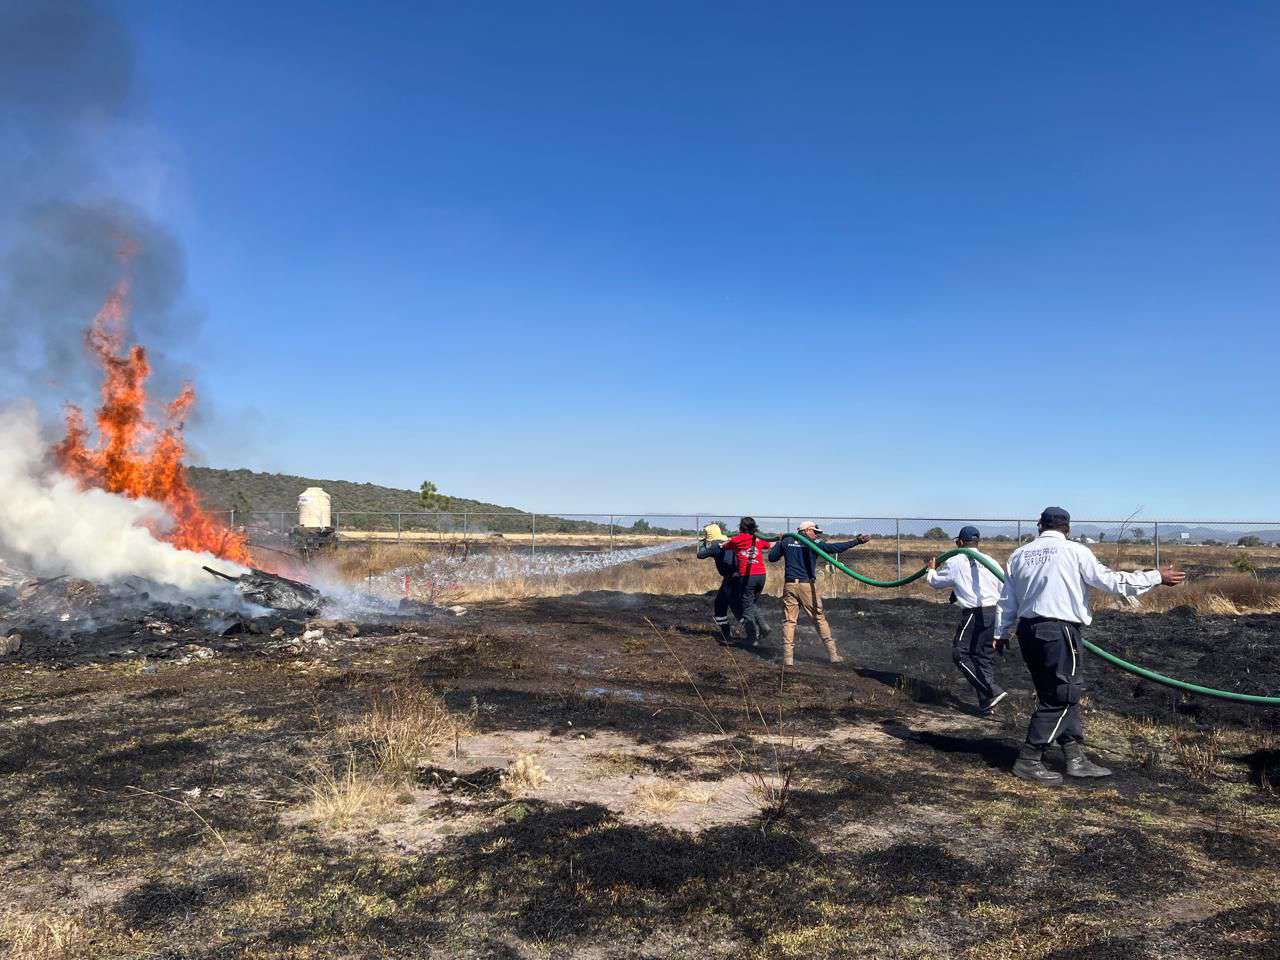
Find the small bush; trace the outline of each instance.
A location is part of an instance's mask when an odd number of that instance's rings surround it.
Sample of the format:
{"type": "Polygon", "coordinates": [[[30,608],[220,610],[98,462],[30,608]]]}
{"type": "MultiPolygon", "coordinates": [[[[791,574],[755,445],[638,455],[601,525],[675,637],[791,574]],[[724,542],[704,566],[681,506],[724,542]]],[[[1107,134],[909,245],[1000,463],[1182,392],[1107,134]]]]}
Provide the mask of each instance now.
{"type": "Polygon", "coordinates": [[[515,758],[500,778],[499,789],[511,796],[517,796],[528,790],[535,789],[547,781],[548,777],[545,771],[531,754],[521,754],[515,758]]]}

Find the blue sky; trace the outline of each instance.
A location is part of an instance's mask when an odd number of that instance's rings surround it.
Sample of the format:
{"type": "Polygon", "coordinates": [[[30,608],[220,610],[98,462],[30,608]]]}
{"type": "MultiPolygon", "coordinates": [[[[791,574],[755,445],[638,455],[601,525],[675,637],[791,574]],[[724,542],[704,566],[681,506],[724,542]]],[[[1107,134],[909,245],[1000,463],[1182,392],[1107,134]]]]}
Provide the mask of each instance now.
{"type": "Polygon", "coordinates": [[[1280,296],[1280,7],[1262,3],[563,4],[163,4],[124,2],[116,6],[138,43],[141,108],[161,172],[148,189],[187,249],[189,300],[208,318],[192,359],[216,415],[196,437],[207,463],[414,486],[429,477],[445,492],[542,510],[744,510],[827,514],[1026,515],[1059,501],[1080,515],[1280,516],[1274,405],[1280,296]]]}

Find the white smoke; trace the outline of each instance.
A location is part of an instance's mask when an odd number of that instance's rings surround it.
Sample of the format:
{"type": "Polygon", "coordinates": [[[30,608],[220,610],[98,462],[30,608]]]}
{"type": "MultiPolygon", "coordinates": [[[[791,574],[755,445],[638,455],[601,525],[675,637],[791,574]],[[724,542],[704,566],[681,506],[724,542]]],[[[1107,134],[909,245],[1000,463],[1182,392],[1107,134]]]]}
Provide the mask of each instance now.
{"type": "Polygon", "coordinates": [[[81,490],[73,480],[45,466],[47,444],[41,436],[36,411],[30,405],[0,409],[0,548],[41,576],[69,575],[107,584],[133,575],[191,593],[209,595],[223,591],[225,584],[201,569],[207,564],[234,575],[247,570],[210,554],[184,551],[156,539],[145,525],[149,523],[163,530],[170,519],[160,504],[149,500],[134,500],[97,489],[81,490]]]}

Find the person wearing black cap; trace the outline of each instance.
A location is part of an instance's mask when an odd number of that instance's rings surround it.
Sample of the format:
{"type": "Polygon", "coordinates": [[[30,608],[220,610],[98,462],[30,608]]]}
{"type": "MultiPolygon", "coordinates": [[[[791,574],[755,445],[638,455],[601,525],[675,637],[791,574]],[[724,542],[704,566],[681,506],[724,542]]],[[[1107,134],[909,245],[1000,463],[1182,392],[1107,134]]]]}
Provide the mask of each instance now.
{"type": "Polygon", "coordinates": [[[995,632],[997,644],[1006,644],[1015,629],[1022,655],[1033,677],[1038,703],[1030,719],[1026,741],[1012,770],[1017,777],[1046,785],[1062,784],[1063,776],[1044,765],[1044,750],[1056,743],[1063,748],[1066,775],[1073,777],[1106,777],[1112,771],[1091,761],[1083,752],[1084,738],[1080,707],[1084,689],[1081,667],[1081,630],[1091,622],[1088,600],[1090,587],[1133,599],[1159,585],[1175,586],[1185,580],[1185,574],[1171,568],[1138,572],[1115,572],[1102,565],[1087,546],[1069,540],[1070,515],[1061,507],[1048,507],[1040,514],[1038,538],[1014,551],[1009,560],[1006,582],[998,602],[995,632]]]}
{"type": "MultiPolygon", "coordinates": [[[[999,578],[975,558],[958,554],[946,560],[940,568],[932,558],[928,561],[927,584],[936,589],[951,589],[961,611],[960,621],[953,642],[953,660],[977,693],[979,711],[985,716],[993,715],[996,707],[1008,694],[995,680],[993,661],[996,607],[1003,585],[999,578]]],[[[969,525],[962,527],[955,542],[957,547],[976,551],[982,535],[976,527],[969,525]]],[[[999,569],[999,564],[992,558],[982,555],[999,569]]]]}

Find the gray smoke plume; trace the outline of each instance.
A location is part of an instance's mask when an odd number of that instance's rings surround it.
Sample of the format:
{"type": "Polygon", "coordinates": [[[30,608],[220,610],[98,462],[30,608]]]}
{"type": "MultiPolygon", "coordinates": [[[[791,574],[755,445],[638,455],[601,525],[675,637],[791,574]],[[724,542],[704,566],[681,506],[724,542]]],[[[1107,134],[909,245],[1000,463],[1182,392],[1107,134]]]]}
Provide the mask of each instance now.
{"type": "Polygon", "coordinates": [[[98,376],[86,354],[82,333],[125,270],[122,253],[129,249],[130,331],[152,351],[156,392],[163,398],[176,392],[181,377],[164,353],[189,338],[199,325],[181,307],[186,272],[181,248],[173,236],[132,198],[121,194],[119,173],[104,168],[100,157],[120,154],[111,148],[133,136],[138,108],[133,86],[134,54],[130,39],[117,19],[90,0],[0,0],[0,403],[22,397],[33,401],[46,417],[56,414],[64,402],[91,403],[98,376]]]}

